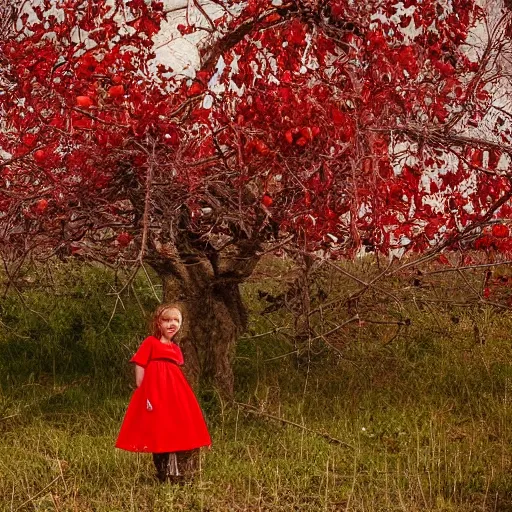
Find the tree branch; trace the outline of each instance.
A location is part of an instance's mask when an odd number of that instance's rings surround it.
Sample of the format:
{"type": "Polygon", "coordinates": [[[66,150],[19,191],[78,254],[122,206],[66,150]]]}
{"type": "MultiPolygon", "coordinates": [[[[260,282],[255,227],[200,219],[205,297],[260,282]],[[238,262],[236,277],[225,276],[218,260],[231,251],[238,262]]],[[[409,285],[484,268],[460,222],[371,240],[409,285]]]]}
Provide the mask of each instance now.
{"type": "Polygon", "coordinates": [[[280,422],[284,424],[293,426],[301,429],[312,434],[319,436],[325,439],[329,442],[334,444],[338,444],[347,448],[354,449],[354,446],[339,439],[335,438],[329,434],[309,428],[303,425],[297,423],[272,414],[266,413],[255,407],[245,403],[238,402],[234,402],[237,406],[245,409],[249,412],[253,414],[271,419],[280,422]]]}

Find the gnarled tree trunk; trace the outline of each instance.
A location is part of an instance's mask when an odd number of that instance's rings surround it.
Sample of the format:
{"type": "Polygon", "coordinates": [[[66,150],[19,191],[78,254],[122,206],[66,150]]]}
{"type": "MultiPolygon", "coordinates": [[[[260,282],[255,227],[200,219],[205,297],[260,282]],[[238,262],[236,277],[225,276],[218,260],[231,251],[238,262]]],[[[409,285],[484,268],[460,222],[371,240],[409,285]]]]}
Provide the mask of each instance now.
{"type": "Polygon", "coordinates": [[[175,245],[156,246],[157,256],[149,259],[150,263],[162,279],[165,302],[179,302],[184,308],[184,321],[181,344],[185,360],[184,371],[192,386],[215,387],[224,398],[232,399],[234,390],[234,380],[232,363],[235,345],[238,338],[247,327],[247,313],[240,294],[240,286],[252,273],[259,259],[259,245],[245,241],[231,247],[229,253],[191,250],[189,245],[180,249],[175,245]]]}
{"type": "Polygon", "coordinates": [[[225,398],[233,397],[234,385],[232,362],[235,344],[238,338],[247,326],[247,315],[241,297],[238,283],[226,283],[219,279],[208,280],[202,287],[191,287],[179,281],[172,275],[162,275],[164,287],[164,301],[169,302],[179,301],[184,307],[184,318],[183,335],[181,344],[185,360],[184,370],[188,379],[194,387],[216,387],[225,398]]]}

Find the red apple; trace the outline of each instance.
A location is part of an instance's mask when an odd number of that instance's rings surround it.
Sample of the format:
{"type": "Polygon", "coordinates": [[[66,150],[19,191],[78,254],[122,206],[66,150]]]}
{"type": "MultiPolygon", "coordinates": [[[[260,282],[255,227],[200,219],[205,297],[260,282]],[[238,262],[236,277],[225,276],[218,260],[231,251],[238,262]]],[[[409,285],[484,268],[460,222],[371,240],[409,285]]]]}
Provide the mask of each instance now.
{"type": "Polygon", "coordinates": [[[36,207],[36,209],[37,213],[44,213],[48,205],[48,201],[45,199],[41,199],[37,202],[36,207]]]}
{"type": "Polygon", "coordinates": [[[46,157],[46,155],[44,151],[40,149],[34,152],[34,160],[38,163],[42,163],[45,161],[46,157]]]}
{"type": "Polygon", "coordinates": [[[262,197],[261,201],[262,203],[265,207],[269,207],[272,205],[273,201],[272,197],[268,194],[264,194],[262,197]]]}

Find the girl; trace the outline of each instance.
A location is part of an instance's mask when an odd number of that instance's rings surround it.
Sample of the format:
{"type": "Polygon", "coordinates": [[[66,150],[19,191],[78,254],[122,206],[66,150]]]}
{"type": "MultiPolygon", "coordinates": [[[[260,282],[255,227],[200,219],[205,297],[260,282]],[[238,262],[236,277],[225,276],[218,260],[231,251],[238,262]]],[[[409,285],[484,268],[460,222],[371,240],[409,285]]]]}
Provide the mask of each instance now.
{"type": "Polygon", "coordinates": [[[132,395],[115,447],[134,452],[152,452],[158,479],[162,481],[176,479],[179,475],[177,451],[182,459],[186,452],[203,446],[211,446],[211,440],[202,413],[195,397],[179,366],[183,364],[183,355],[178,345],[173,341],[182,324],[182,312],[175,304],[165,304],[158,307],[153,316],[152,327],[153,335],[146,338],[130,361],[135,364],[135,379],[137,388],[132,395]]]}

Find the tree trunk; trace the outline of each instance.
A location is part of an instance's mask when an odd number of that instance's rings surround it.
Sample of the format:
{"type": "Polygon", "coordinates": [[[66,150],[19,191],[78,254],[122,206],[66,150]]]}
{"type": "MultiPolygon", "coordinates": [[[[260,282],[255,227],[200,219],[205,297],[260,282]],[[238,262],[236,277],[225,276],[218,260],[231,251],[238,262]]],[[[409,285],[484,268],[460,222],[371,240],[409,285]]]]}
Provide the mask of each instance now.
{"type": "Polygon", "coordinates": [[[181,345],[185,360],[184,371],[192,386],[215,387],[224,397],[232,398],[234,389],[234,380],[232,362],[235,344],[238,338],[247,327],[247,317],[240,293],[238,284],[225,284],[213,281],[210,286],[199,289],[192,289],[185,287],[172,276],[163,276],[164,292],[164,302],[178,301],[184,306],[184,321],[181,345]]]}
{"type": "Polygon", "coordinates": [[[162,279],[163,287],[163,298],[165,302],[178,302],[183,309],[184,319],[180,341],[185,360],[184,372],[193,387],[214,388],[226,399],[232,399],[234,390],[234,378],[232,365],[235,346],[237,340],[247,327],[247,313],[241,297],[240,286],[252,273],[260,257],[259,244],[253,241],[240,241],[224,251],[214,250],[211,246],[199,245],[199,249],[182,234],[180,244],[155,244],[155,249],[148,261],[162,279]]]}

